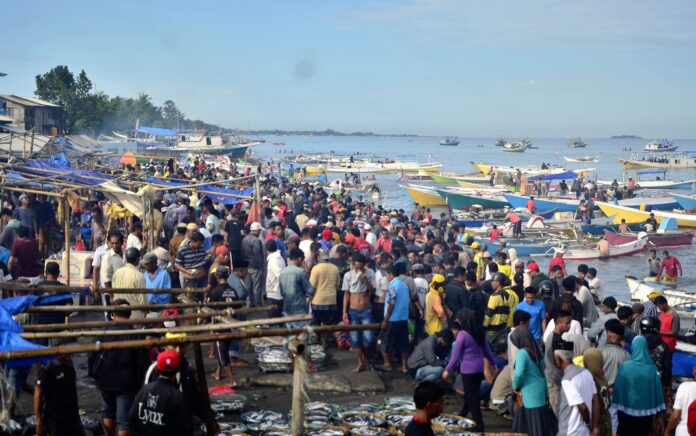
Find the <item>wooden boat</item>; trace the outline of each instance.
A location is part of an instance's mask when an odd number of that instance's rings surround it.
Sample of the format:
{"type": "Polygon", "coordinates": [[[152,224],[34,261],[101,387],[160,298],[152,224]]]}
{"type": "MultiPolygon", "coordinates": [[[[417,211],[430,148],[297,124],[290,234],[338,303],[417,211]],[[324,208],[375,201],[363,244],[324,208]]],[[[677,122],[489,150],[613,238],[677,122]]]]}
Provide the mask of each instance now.
{"type": "MultiPolygon", "coordinates": [[[[593,224],[581,224],[580,230],[584,233],[590,235],[602,235],[606,232],[614,233],[618,232],[618,225],[614,224],[606,224],[604,225],[591,223],[593,224]]],[[[642,230],[641,224],[631,224],[627,226],[631,232],[638,232],[642,230]]]]}
{"type": "Polygon", "coordinates": [[[514,143],[507,143],[502,147],[501,148],[502,151],[507,152],[516,152],[518,153],[523,152],[532,144],[529,144],[523,143],[519,141],[514,143]]]}
{"type": "Polygon", "coordinates": [[[479,185],[477,187],[490,184],[490,177],[482,176],[479,174],[459,174],[451,172],[441,172],[437,174],[433,173],[429,174],[436,183],[446,185],[456,185],[460,182],[479,185]]]}
{"type": "Polygon", "coordinates": [[[687,211],[696,210],[696,195],[690,195],[678,194],[672,193],[672,197],[679,203],[680,207],[687,211]]]}
{"type": "Polygon", "coordinates": [[[671,152],[676,151],[679,147],[679,145],[674,145],[671,140],[665,139],[657,140],[647,144],[643,148],[644,151],[661,152],[671,152]]]}
{"type": "MultiPolygon", "coordinates": [[[[619,224],[624,218],[628,224],[644,223],[649,217],[651,213],[632,208],[603,202],[597,202],[596,205],[607,215],[615,215],[614,223],[619,224]]],[[[696,215],[668,212],[657,210],[653,210],[655,218],[659,223],[665,218],[674,218],[677,222],[678,226],[696,228],[696,215]]]]}
{"type": "Polygon", "coordinates": [[[481,244],[486,244],[486,250],[492,253],[498,250],[501,246],[501,242],[505,242],[507,249],[513,248],[516,250],[518,257],[524,257],[538,255],[542,255],[548,252],[554,248],[560,246],[560,241],[556,239],[542,241],[538,241],[521,239],[503,239],[491,242],[489,238],[475,238],[475,240],[481,244]]]}
{"type": "Polygon", "coordinates": [[[617,161],[623,165],[625,169],[659,168],[662,169],[685,169],[696,168],[696,156],[687,152],[670,152],[666,153],[633,153],[630,159],[624,159],[616,158],[617,161]]]}
{"type": "Polygon", "coordinates": [[[594,260],[619,257],[624,256],[628,256],[642,252],[645,248],[646,244],[646,239],[638,239],[635,241],[620,245],[609,246],[609,252],[608,256],[601,257],[598,248],[584,248],[580,247],[560,248],[554,248],[552,255],[561,250],[564,252],[563,256],[564,260],[594,260]]]}
{"type": "Polygon", "coordinates": [[[473,167],[479,172],[485,175],[489,175],[492,171],[496,173],[500,173],[515,174],[519,170],[524,175],[533,176],[558,174],[566,171],[561,165],[547,164],[545,168],[542,168],[542,165],[512,166],[498,166],[486,163],[487,162],[471,162],[473,167]]]}
{"type": "Polygon", "coordinates": [[[600,161],[599,157],[596,157],[587,155],[585,156],[571,157],[563,156],[564,160],[568,161],[566,162],[584,163],[588,162],[592,163],[596,163],[600,161]]]}
{"type": "Polygon", "coordinates": [[[407,172],[416,173],[420,171],[429,172],[437,172],[442,166],[442,164],[434,163],[421,164],[417,162],[387,162],[383,163],[375,162],[360,162],[356,161],[352,163],[344,163],[338,166],[328,166],[323,169],[325,173],[358,173],[362,174],[369,173],[373,173],[382,174],[407,172]]]}
{"type": "Polygon", "coordinates": [[[460,144],[460,143],[459,139],[455,136],[456,137],[447,137],[442,139],[439,143],[440,145],[445,146],[456,146],[460,144]]]}
{"type": "Polygon", "coordinates": [[[400,185],[408,194],[414,202],[424,206],[445,206],[448,204],[435,189],[416,185],[408,184],[410,185],[400,185]]]}
{"type": "MultiPolygon", "coordinates": [[[[687,232],[673,232],[668,233],[647,233],[647,245],[653,247],[660,247],[658,248],[668,247],[687,246],[692,244],[693,233],[687,232]]],[[[621,234],[605,229],[604,234],[610,245],[619,245],[634,241],[639,238],[640,233],[631,233],[621,234]]]]}
{"type": "Polygon", "coordinates": [[[468,189],[460,188],[452,188],[440,189],[436,188],[436,190],[439,194],[447,203],[451,207],[457,209],[465,209],[477,205],[486,208],[502,208],[508,204],[502,196],[495,194],[490,194],[468,189]]]}
{"type": "MultiPolygon", "coordinates": [[[[575,212],[578,206],[579,201],[573,198],[558,198],[551,200],[552,199],[535,198],[534,201],[537,209],[545,210],[556,209],[560,212],[575,212]]],[[[502,194],[505,199],[513,208],[526,207],[527,201],[529,200],[529,196],[523,196],[516,194],[502,194]]]]}
{"type": "Polygon", "coordinates": [[[670,306],[677,307],[686,308],[696,304],[696,294],[692,291],[679,290],[671,288],[662,284],[645,280],[640,280],[633,276],[627,275],[625,276],[632,300],[646,301],[649,294],[656,290],[660,291],[667,299],[670,306]]]}
{"type": "Polygon", "coordinates": [[[403,180],[410,181],[431,181],[433,180],[430,174],[424,171],[420,171],[416,174],[412,174],[408,173],[401,174],[400,178],[403,180]]]}
{"type": "Polygon", "coordinates": [[[568,141],[567,146],[567,147],[572,148],[585,148],[587,145],[582,139],[578,137],[579,138],[574,138],[568,141]]]}

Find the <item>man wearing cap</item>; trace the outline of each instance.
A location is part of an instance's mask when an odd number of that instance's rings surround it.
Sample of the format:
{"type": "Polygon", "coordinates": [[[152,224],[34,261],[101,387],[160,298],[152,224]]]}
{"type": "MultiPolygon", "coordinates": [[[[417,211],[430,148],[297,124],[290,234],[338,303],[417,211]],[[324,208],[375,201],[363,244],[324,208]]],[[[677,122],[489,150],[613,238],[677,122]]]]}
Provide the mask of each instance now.
{"type": "MultiPolygon", "coordinates": [[[[126,250],[125,255],[126,264],[114,272],[112,282],[112,287],[114,290],[123,289],[141,289],[146,288],[146,282],[144,277],[138,267],[140,259],[140,251],[136,248],[131,247],[126,250]]],[[[141,305],[146,304],[145,294],[139,293],[126,293],[120,294],[116,291],[113,295],[113,299],[124,299],[131,305],[141,305]]],[[[145,312],[139,310],[133,312],[132,318],[137,319],[145,317],[145,312]]],[[[155,258],[155,266],[156,264],[156,256],[155,258]]]]}
{"type": "Polygon", "coordinates": [[[485,279],[485,265],[483,255],[481,248],[480,243],[476,242],[471,243],[471,248],[474,254],[473,257],[473,262],[475,262],[477,266],[476,271],[477,277],[479,281],[483,282],[485,279]]]}
{"type": "Polygon", "coordinates": [[[366,241],[371,245],[373,251],[376,249],[377,245],[377,239],[376,235],[372,232],[372,227],[369,223],[365,223],[363,227],[363,232],[364,230],[363,236],[366,241]]]}
{"type": "Polygon", "coordinates": [[[540,268],[538,264],[534,261],[530,261],[527,266],[524,272],[529,275],[530,279],[530,286],[535,287],[538,291],[540,284],[544,281],[549,280],[549,277],[543,273],[540,272],[540,268]]]}
{"type": "MultiPolygon", "coordinates": [[[[204,237],[200,232],[196,231],[192,236],[187,246],[182,247],[177,253],[175,261],[175,266],[183,278],[182,286],[189,288],[200,288],[205,287],[207,278],[207,267],[208,259],[206,250],[203,247],[204,237]]],[[[200,297],[199,293],[196,297],[200,297]]]]}
{"type": "MultiPolygon", "coordinates": [[[[171,279],[168,272],[161,268],[158,264],[158,260],[157,255],[152,252],[146,254],[143,258],[142,264],[144,269],[143,274],[145,281],[145,288],[150,289],[171,289],[171,279]]],[[[166,293],[151,293],[147,295],[148,303],[153,304],[167,304],[170,300],[170,294],[166,293]]]]}
{"type": "Polygon", "coordinates": [[[248,274],[251,280],[250,299],[252,306],[261,306],[264,293],[265,286],[263,277],[266,263],[263,244],[259,237],[262,227],[258,222],[253,222],[250,227],[250,233],[243,238],[242,243],[242,257],[248,264],[248,274]]]}
{"type": "Polygon", "coordinates": [[[615,298],[610,296],[603,299],[601,310],[602,310],[602,314],[596,321],[592,323],[587,336],[589,340],[596,342],[598,348],[602,348],[606,344],[607,338],[605,323],[611,319],[617,319],[617,315],[615,311],[617,306],[617,302],[615,298]]]}
{"type": "Polygon", "coordinates": [[[178,388],[176,378],[180,365],[180,359],[176,352],[170,351],[164,351],[158,355],[157,361],[158,379],[144,386],[136,396],[130,411],[130,427],[134,433],[143,436],[158,436],[189,435],[193,434],[192,421],[192,416],[187,406],[184,396],[178,388]]]}

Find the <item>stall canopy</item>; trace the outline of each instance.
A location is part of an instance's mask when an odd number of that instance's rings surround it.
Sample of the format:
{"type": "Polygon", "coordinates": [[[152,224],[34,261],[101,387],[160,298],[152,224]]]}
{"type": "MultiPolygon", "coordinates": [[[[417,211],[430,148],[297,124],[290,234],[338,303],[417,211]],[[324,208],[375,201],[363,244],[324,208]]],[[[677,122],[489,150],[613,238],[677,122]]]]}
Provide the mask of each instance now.
{"type": "Polygon", "coordinates": [[[20,171],[42,177],[56,176],[55,179],[87,185],[97,185],[104,182],[114,180],[111,177],[95,171],[83,170],[76,170],[66,166],[60,165],[56,165],[47,161],[37,160],[27,162],[23,165],[15,167],[20,171]]]}
{"type": "MultiPolygon", "coordinates": [[[[203,193],[214,201],[224,204],[235,204],[245,200],[243,198],[238,198],[239,196],[246,197],[252,196],[254,192],[254,187],[238,190],[239,189],[229,189],[216,187],[211,185],[212,186],[201,186],[195,189],[207,192],[203,193]]],[[[191,186],[186,183],[166,181],[158,178],[151,177],[147,179],[148,183],[170,187],[191,186]]],[[[183,188],[187,190],[192,188],[183,188]]]]}
{"type": "Polygon", "coordinates": [[[572,180],[578,177],[577,173],[571,171],[567,171],[561,173],[548,175],[528,177],[528,181],[536,181],[541,180],[541,181],[564,180],[572,180]]]}
{"type": "Polygon", "coordinates": [[[176,131],[169,129],[161,128],[147,127],[141,126],[137,128],[137,132],[146,133],[151,135],[160,136],[173,136],[178,135],[176,131]]]}

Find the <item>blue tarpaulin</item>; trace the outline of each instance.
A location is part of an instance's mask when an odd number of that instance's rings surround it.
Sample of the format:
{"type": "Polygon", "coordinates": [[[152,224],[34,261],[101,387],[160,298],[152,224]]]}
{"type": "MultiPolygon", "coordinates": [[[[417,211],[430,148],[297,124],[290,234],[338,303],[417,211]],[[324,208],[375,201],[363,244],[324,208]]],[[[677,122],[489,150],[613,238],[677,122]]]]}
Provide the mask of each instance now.
{"type": "MultiPolygon", "coordinates": [[[[243,198],[233,197],[234,196],[246,196],[244,197],[252,196],[254,192],[254,188],[252,187],[240,190],[236,189],[228,189],[211,186],[203,186],[196,188],[199,190],[208,191],[203,194],[215,201],[224,204],[230,204],[230,205],[238,203],[245,200],[243,198]]],[[[168,181],[161,179],[151,177],[146,180],[150,183],[162,185],[171,187],[188,186],[188,183],[174,182],[168,181]]],[[[188,190],[192,188],[184,188],[188,190]]]]}
{"type": "Polygon", "coordinates": [[[178,133],[176,131],[169,129],[139,126],[136,130],[140,132],[158,136],[174,136],[178,133]]]}
{"type": "MultiPolygon", "coordinates": [[[[46,348],[23,339],[19,334],[24,331],[19,324],[14,320],[12,316],[24,310],[36,302],[38,298],[37,296],[20,296],[0,300],[0,352],[8,352],[37,349],[46,348]]],[[[54,358],[50,356],[45,357],[22,359],[11,359],[6,362],[6,366],[10,368],[26,367],[37,362],[47,362],[54,358]]]]}
{"type": "Polygon", "coordinates": [[[561,173],[548,175],[529,177],[528,180],[531,181],[536,181],[540,180],[544,181],[559,180],[572,180],[578,177],[577,173],[570,171],[561,173]]]}
{"type": "Polygon", "coordinates": [[[28,162],[17,169],[39,176],[54,176],[58,179],[88,185],[96,185],[114,179],[111,177],[95,171],[81,170],[75,170],[64,167],[66,166],[55,165],[47,161],[36,160],[28,162]],[[60,175],[55,173],[62,173],[65,175],[60,175]],[[94,180],[94,178],[100,179],[102,180],[94,180]],[[86,176],[91,178],[79,177],[86,176]]]}
{"type": "Polygon", "coordinates": [[[61,152],[61,153],[55,156],[50,157],[48,161],[50,163],[57,166],[70,167],[71,165],[69,161],[63,152],[61,152]]]}

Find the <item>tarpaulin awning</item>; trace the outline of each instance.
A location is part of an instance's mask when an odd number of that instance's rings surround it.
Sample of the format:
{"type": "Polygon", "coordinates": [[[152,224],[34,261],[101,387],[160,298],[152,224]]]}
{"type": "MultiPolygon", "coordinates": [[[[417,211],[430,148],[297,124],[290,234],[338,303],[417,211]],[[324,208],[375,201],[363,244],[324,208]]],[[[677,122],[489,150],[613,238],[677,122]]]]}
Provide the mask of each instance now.
{"type": "Polygon", "coordinates": [[[571,171],[562,172],[562,173],[539,176],[528,177],[528,181],[535,181],[542,180],[540,181],[561,180],[572,180],[578,177],[577,173],[571,171]]]}
{"type": "Polygon", "coordinates": [[[178,135],[176,131],[169,129],[161,128],[147,127],[141,126],[137,128],[137,131],[157,136],[173,136],[178,135]]]}
{"type": "MultiPolygon", "coordinates": [[[[232,205],[245,200],[244,198],[238,198],[239,196],[246,197],[252,196],[254,192],[254,188],[252,187],[240,190],[236,189],[231,189],[221,188],[209,185],[210,186],[201,186],[194,189],[199,191],[203,191],[206,196],[219,203],[232,205]]],[[[147,179],[147,181],[153,184],[171,187],[190,186],[189,184],[185,183],[168,181],[152,177],[147,179]]],[[[191,188],[183,188],[186,189],[193,189],[191,188]]]]}
{"type": "Polygon", "coordinates": [[[130,151],[126,151],[122,156],[120,160],[119,161],[120,164],[128,165],[136,165],[137,161],[137,160],[134,154],[130,151]]]}
{"type": "MultiPolygon", "coordinates": [[[[38,296],[21,296],[0,300],[0,352],[10,352],[46,348],[26,340],[18,334],[24,331],[14,318],[13,320],[13,315],[21,312],[33,304],[38,300],[38,296]]],[[[10,368],[25,367],[29,366],[37,362],[46,362],[52,360],[54,357],[44,357],[40,358],[16,359],[11,359],[6,362],[6,366],[10,368]]]]}
{"type": "Polygon", "coordinates": [[[34,160],[28,162],[22,166],[18,166],[17,169],[21,169],[24,172],[39,176],[54,176],[60,180],[87,185],[97,185],[104,182],[114,180],[111,177],[95,171],[69,169],[71,168],[59,165],[55,165],[46,161],[38,160],[34,160]]]}

